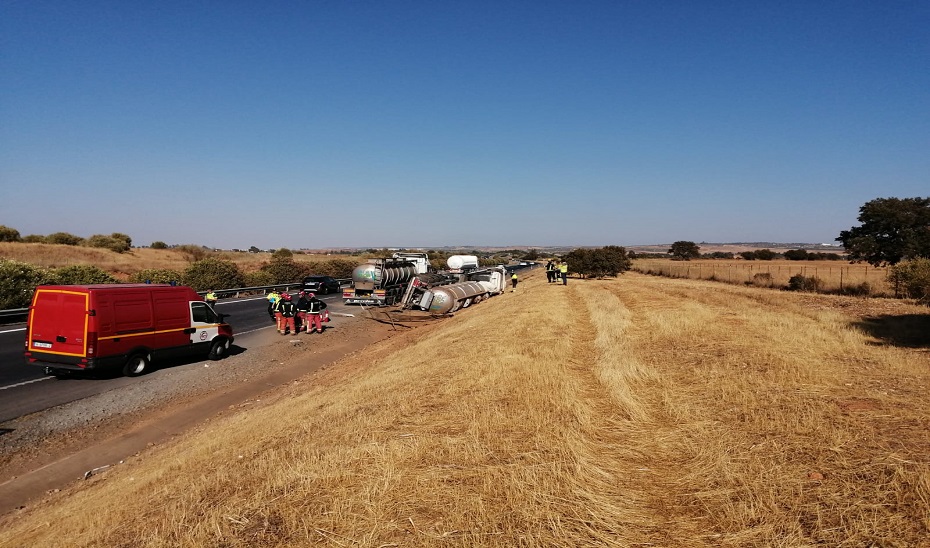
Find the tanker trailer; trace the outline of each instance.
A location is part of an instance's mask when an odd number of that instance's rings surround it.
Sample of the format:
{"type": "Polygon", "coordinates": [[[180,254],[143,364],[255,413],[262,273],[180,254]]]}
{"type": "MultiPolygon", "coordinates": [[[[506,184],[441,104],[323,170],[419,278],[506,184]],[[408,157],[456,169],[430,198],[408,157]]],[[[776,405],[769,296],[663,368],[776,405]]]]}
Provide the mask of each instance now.
{"type": "Polygon", "coordinates": [[[391,305],[398,301],[403,294],[409,281],[415,277],[425,266],[411,261],[406,258],[376,259],[366,264],[360,265],[353,270],[352,277],[352,285],[343,291],[344,304],[360,304],[380,306],[391,305]]]}
{"type": "Polygon", "coordinates": [[[453,255],[447,258],[447,264],[450,269],[455,272],[459,272],[469,270],[476,270],[479,266],[479,261],[477,256],[471,255],[453,255]]]}
{"type": "Polygon", "coordinates": [[[418,305],[420,309],[428,311],[430,314],[439,315],[450,313],[477,303],[490,295],[488,291],[480,282],[463,282],[433,287],[426,291],[420,299],[418,305]]]}

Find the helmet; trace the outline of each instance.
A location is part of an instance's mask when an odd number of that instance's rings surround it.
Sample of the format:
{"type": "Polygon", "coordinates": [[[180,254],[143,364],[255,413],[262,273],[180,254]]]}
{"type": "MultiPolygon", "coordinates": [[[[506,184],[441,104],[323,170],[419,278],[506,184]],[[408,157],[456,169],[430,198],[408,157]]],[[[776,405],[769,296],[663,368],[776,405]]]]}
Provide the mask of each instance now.
{"type": "Polygon", "coordinates": [[[311,292],[308,292],[307,295],[307,297],[311,298],[315,298],[315,293],[311,292]]]}
{"type": "Polygon", "coordinates": [[[306,295],[306,292],[302,290],[300,291],[299,291],[298,295],[302,296],[306,295]]]}
{"type": "Polygon", "coordinates": [[[283,299],[288,301],[291,300],[291,295],[287,293],[284,293],[282,296],[283,299]]]}

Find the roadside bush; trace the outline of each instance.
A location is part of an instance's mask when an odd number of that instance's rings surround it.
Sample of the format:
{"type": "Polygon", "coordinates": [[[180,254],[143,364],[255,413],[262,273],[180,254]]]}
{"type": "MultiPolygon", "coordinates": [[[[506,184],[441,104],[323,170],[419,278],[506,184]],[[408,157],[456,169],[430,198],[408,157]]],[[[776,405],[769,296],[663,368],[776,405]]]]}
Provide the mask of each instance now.
{"type": "Polygon", "coordinates": [[[182,282],[198,291],[212,289],[235,288],[244,286],[244,276],[235,263],[212,258],[207,258],[193,263],[183,272],[182,282]]]}
{"type": "Polygon", "coordinates": [[[35,287],[48,281],[48,271],[30,264],[6,259],[0,259],[0,309],[11,309],[24,308],[29,306],[35,287]]]}
{"type": "Polygon", "coordinates": [[[752,278],[752,285],[760,287],[773,287],[774,283],[773,276],[769,273],[755,273],[752,278]]]}
{"type": "Polygon", "coordinates": [[[272,279],[272,284],[282,284],[293,283],[303,278],[307,273],[310,268],[309,265],[299,264],[291,259],[282,259],[278,258],[271,261],[261,266],[260,270],[268,273],[272,279]]]}
{"type": "Polygon", "coordinates": [[[150,247],[153,249],[167,249],[168,247],[166,243],[162,241],[153,241],[150,247]]]}
{"type": "Polygon", "coordinates": [[[45,237],[45,242],[49,244],[68,245],[75,246],[79,245],[83,242],[83,238],[64,232],[56,232],[45,237]]]}
{"type": "Polygon", "coordinates": [[[180,283],[182,276],[180,272],[168,269],[144,269],[130,276],[130,282],[137,283],[143,283],[164,284],[174,282],[180,283]]]}
{"type": "Polygon", "coordinates": [[[904,261],[890,267],[888,275],[888,279],[896,289],[896,292],[910,298],[916,299],[922,303],[930,304],[930,258],[919,258],[911,260],[904,261]]]}
{"type": "Polygon", "coordinates": [[[185,244],[174,247],[175,251],[181,253],[188,261],[193,262],[204,260],[208,255],[209,251],[204,247],[191,244],[185,244]]]}
{"type": "Polygon", "coordinates": [[[820,291],[823,286],[823,282],[820,278],[814,277],[807,277],[800,274],[796,274],[789,279],[788,288],[789,290],[798,291],[803,291],[816,292],[820,291]]]}
{"type": "Polygon", "coordinates": [[[0,242],[21,242],[21,237],[19,231],[13,228],[8,227],[4,225],[0,225],[0,242]]]}
{"type": "Polygon", "coordinates": [[[50,275],[51,283],[66,285],[105,284],[120,283],[116,279],[109,274],[98,267],[91,265],[72,265],[52,270],[50,275]]]}
{"type": "Polygon", "coordinates": [[[47,243],[46,237],[42,235],[33,234],[22,237],[22,243],[47,243]]]}
{"type": "Polygon", "coordinates": [[[272,261],[281,260],[288,260],[293,259],[293,252],[287,248],[281,248],[276,250],[272,254],[271,259],[272,261]]]}
{"type": "MultiPolygon", "coordinates": [[[[359,263],[355,261],[344,259],[331,259],[312,264],[310,270],[310,274],[327,275],[337,279],[346,278],[351,278],[352,272],[359,263]]],[[[442,267],[445,267],[444,262],[442,267]]]]}
{"type": "Polygon", "coordinates": [[[103,248],[111,250],[118,253],[123,253],[130,250],[130,245],[123,239],[97,234],[99,235],[93,235],[84,241],[84,245],[88,247],[103,248]]]}
{"type": "Polygon", "coordinates": [[[245,287],[256,287],[269,286],[275,283],[272,275],[268,272],[260,270],[258,271],[246,273],[244,276],[245,282],[244,280],[245,287]]]}

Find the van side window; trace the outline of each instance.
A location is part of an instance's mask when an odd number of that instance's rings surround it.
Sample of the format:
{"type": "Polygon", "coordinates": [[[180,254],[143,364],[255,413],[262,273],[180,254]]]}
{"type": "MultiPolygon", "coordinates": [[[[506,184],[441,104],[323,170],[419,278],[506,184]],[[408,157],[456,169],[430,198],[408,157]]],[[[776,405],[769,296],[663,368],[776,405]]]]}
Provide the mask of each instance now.
{"type": "Polygon", "coordinates": [[[192,319],[194,323],[219,323],[219,319],[213,310],[204,303],[200,302],[191,302],[192,319]]]}

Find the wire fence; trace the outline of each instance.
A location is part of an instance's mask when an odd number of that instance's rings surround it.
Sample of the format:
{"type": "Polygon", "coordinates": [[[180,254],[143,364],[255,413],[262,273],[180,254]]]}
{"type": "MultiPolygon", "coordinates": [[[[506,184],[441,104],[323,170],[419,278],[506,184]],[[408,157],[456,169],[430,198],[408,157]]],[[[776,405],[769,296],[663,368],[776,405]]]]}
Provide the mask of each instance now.
{"type": "Polygon", "coordinates": [[[893,295],[894,289],[887,280],[887,268],[863,264],[837,264],[833,261],[740,261],[720,260],[674,261],[670,259],[635,259],[633,269],[642,273],[672,277],[712,280],[736,284],[758,285],[776,287],[788,287],[792,277],[800,275],[806,278],[816,278],[822,291],[851,293],[869,295],[893,295]]]}

